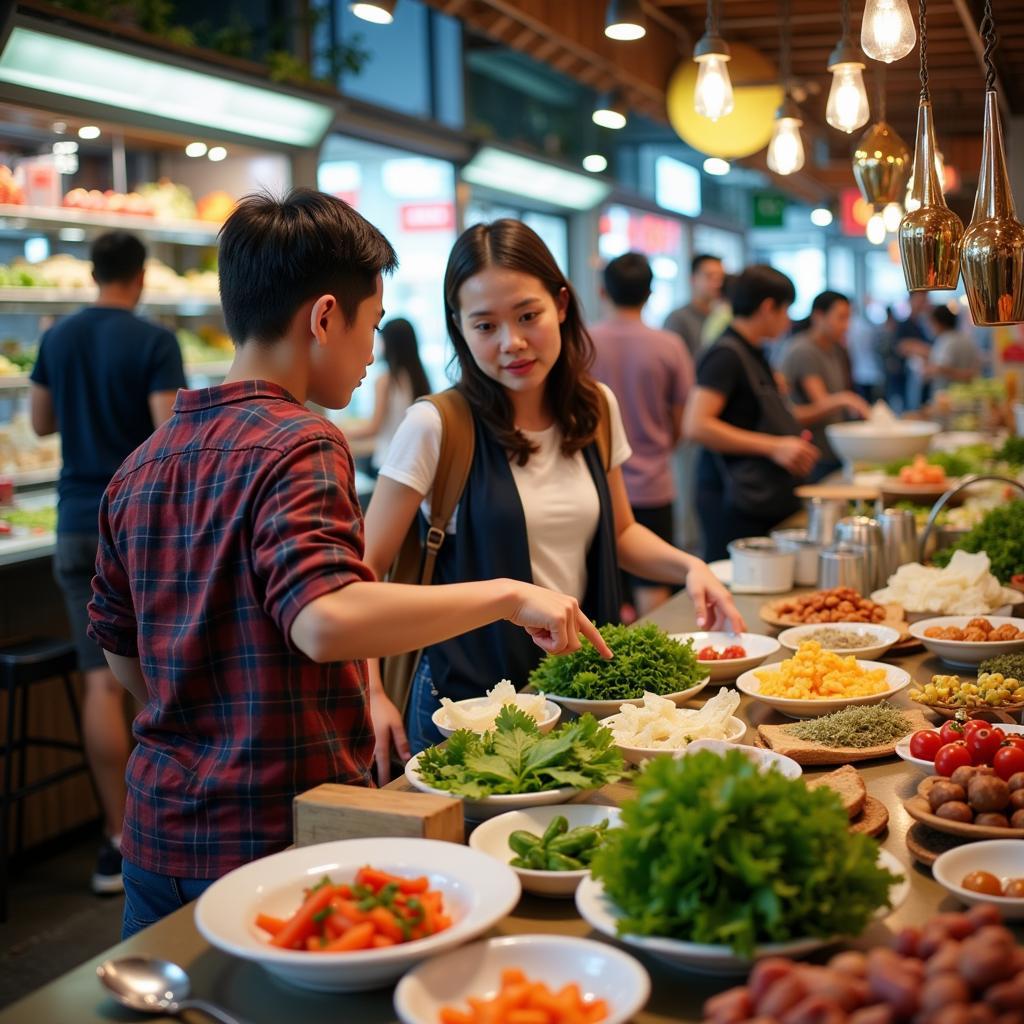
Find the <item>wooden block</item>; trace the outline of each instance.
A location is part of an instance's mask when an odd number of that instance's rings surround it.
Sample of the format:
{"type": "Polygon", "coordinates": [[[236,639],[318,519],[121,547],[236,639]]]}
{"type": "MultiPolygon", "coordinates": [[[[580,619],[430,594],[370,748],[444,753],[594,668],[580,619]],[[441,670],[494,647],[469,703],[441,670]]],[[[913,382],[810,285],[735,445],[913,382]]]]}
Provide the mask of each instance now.
{"type": "Polygon", "coordinates": [[[464,819],[462,801],[430,794],[332,784],[324,784],[297,796],[293,802],[294,840],[296,847],[340,839],[390,837],[427,838],[464,843],[464,819]]]}

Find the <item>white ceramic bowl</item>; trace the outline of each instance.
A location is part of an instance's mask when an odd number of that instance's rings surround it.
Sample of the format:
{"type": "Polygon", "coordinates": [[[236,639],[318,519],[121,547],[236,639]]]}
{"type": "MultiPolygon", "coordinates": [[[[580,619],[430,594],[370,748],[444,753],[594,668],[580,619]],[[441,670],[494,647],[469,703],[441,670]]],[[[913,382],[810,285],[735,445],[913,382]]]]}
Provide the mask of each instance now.
{"type": "MultiPolygon", "coordinates": [[[[550,700],[546,700],[543,709],[543,717],[537,721],[538,727],[542,733],[550,732],[558,722],[561,715],[561,708],[550,700]]],[[[449,737],[457,730],[448,723],[448,709],[442,706],[433,713],[431,721],[434,725],[445,738],[449,737]]],[[[457,707],[468,710],[485,703],[490,699],[482,697],[455,702],[457,707]]]]}
{"type": "MultiPolygon", "coordinates": [[[[913,732],[898,741],[895,746],[895,752],[901,759],[927,770],[930,774],[934,774],[934,762],[913,756],[910,752],[910,740],[913,732]]],[[[992,723],[1004,732],[1024,735],[1024,725],[1014,724],[992,723]]],[[[922,705],[923,710],[927,707],[922,705]]]]}
{"type": "Polygon", "coordinates": [[[345,840],[290,849],[240,867],[215,882],[198,900],[195,911],[196,926],[208,943],[229,954],[256,963],[283,980],[300,987],[322,991],[358,991],[390,985],[416,963],[478,937],[507,915],[520,899],[520,883],[514,872],[506,865],[462,845],[435,840],[412,838],[374,838],[345,840]],[[328,874],[336,884],[353,880],[360,867],[368,864],[398,875],[428,876],[431,888],[441,892],[454,923],[438,935],[382,949],[340,953],[313,953],[275,948],[254,921],[259,912],[287,918],[301,904],[303,890],[328,874]]]}
{"type": "MultiPolygon", "coordinates": [[[[710,974],[746,974],[754,960],[772,956],[799,958],[837,941],[842,937],[826,938],[809,937],[758,946],[753,957],[749,959],[736,954],[726,945],[696,943],[670,938],[617,934],[617,908],[605,894],[601,882],[587,876],[576,891],[576,908],[587,923],[599,933],[611,937],[665,962],[710,974]]],[[[903,868],[894,856],[887,851],[879,850],[878,859],[880,865],[903,879],[891,888],[892,910],[883,909],[878,916],[885,916],[900,906],[909,894],[910,885],[903,868]]]]}
{"type": "Polygon", "coordinates": [[[716,682],[734,680],[740,674],[759,665],[780,649],[780,643],[775,638],[759,634],[747,633],[734,634],[722,631],[699,631],[688,633],[672,634],[670,638],[684,644],[691,639],[695,650],[699,652],[704,646],[711,646],[720,651],[726,647],[737,645],[743,647],[747,653],[747,657],[722,660],[699,662],[710,670],[709,682],[716,682]]]}
{"type": "Polygon", "coordinates": [[[576,871],[549,871],[518,868],[509,863],[516,855],[508,845],[509,835],[518,830],[524,830],[538,835],[542,834],[552,820],[560,815],[567,819],[570,830],[582,826],[596,826],[606,818],[612,828],[619,823],[620,813],[618,807],[589,804],[572,804],[558,807],[539,807],[506,813],[490,819],[474,829],[469,838],[469,846],[508,865],[517,875],[524,891],[546,897],[567,898],[573,895],[580,881],[589,873],[588,869],[576,871]]]}
{"type": "Polygon", "coordinates": [[[732,569],[732,580],[737,592],[766,593],[785,593],[793,589],[796,565],[796,552],[791,549],[783,550],[769,537],[746,537],[734,541],[727,545],[732,569]]]}
{"type": "Polygon", "coordinates": [[[939,856],[931,867],[936,881],[961,902],[970,905],[985,903],[995,905],[1006,920],[1024,920],[1024,899],[992,896],[964,889],[961,884],[965,876],[975,871],[986,871],[996,876],[1005,885],[1009,879],[1024,878],[1024,844],[1018,839],[996,839],[969,843],[949,850],[939,856]]]}
{"type": "Polygon", "coordinates": [[[692,743],[676,757],[685,757],[703,750],[709,750],[722,756],[730,750],[737,750],[757,765],[762,773],[774,768],[781,772],[787,779],[795,779],[802,775],[802,766],[793,759],[769,749],[733,744],[723,741],[708,739],[700,739],[692,743]]]}
{"type": "Polygon", "coordinates": [[[874,638],[872,643],[861,647],[851,648],[822,648],[844,655],[852,654],[859,659],[873,659],[878,657],[900,640],[900,632],[890,627],[878,624],[854,623],[813,623],[785,629],[778,637],[779,643],[788,650],[796,651],[801,643],[810,638],[814,633],[827,629],[835,629],[846,633],[867,634],[874,638]]]}
{"type": "Polygon", "coordinates": [[[863,462],[882,463],[910,457],[927,451],[932,437],[940,432],[940,423],[917,421],[900,421],[884,424],[863,421],[827,425],[825,430],[828,441],[835,452],[844,462],[857,463],[863,462]]]}
{"type": "Polygon", "coordinates": [[[634,958],[610,945],[586,939],[539,934],[500,937],[474,944],[423,964],[405,976],[395,990],[394,1008],[402,1024],[438,1024],[442,1007],[452,1005],[465,1009],[468,996],[492,996],[499,990],[502,971],[508,968],[520,968],[531,981],[543,982],[555,990],[573,982],[578,984],[585,999],[605,999],[609,1010],[603,1024],[625,1024],[646,1004],[650,993],[650,980],[646,971],[634,958]]]}
{"type": "Polygon", "coordinates": [[[463,799],[464,815],[471,820],[481,821],[509,811],[530,807],[560,804],[565,803],[580,791],[576,787],[565,786],[533,793],[498,795],[489,796],[479,800],[471,800],[462,798],[457,794],[428,785],[421,777],[418,771],[418,763],[421,755],[417,754],[406,763],[404,771],[405,778],[417,790],[454,799],[463,799]]]}
{"type": "MultiPolygon", "coordinates": [[[[617,713],[623,704],[631,704],[635,706],[642,706],[644,702],[643,697],[626,699],[608,700],[590,700],[567,697],[545,692],[546,699],[558,704],[577,715],[590,714],[599,719],[605,718],[617,713]]],[[[678,705],[682,705],[695,696],[711,682],[710,675],[690,688],[663,696],[672,700],[678,705]]],[[[711,663],[700,663],[710,666],[711,663]]]]}
{"type": "MultiPolygon", "coordinates": [[[[616,741],[616,745],[623,756],[630,764],[640,765],[653,758],[661,756],[673,756],[683,751],[689,747],[671,748],[649,748],[629,746],[616,741]]],[[[730,716],[726,721],[726,735],[723,742],[729,745],[733,745],[741,743],[746,733],[746,723],[735,716],[730,716]]],[[[614,725],[620,716],[616,715],[604,720],[604,724],[614,732],[614,725]]]]}
{"type": "Polygon", "coordinates": [[[926,636],[925,631],[934,627],[964,627],[972,618],[984,618],[995,627],[1009,624],[1018,630],[1024,630],[1024,619],[991,615],[975,616],[956,615],[927,618],[912,624],[909,629],[911,635],[922,642],[929,650],[951,666],[974,669],[983,661],[990,658],[1024,650],[1024,638],[1014,640],[981,642],[946,640],[926,636]]]}
{"type": "Polygon", "coordinates": [[[743,674],[736,682],[737,689],[792,718],[809,718],[821,716],[849,706],[875,704],[892,698],[910,683],[912,677],[904,670],[896,666],[872,661],[859,661],[860,666],[869,670],[884,669],[886,673],[887,689],[879,693],[856,697],[811,699],[796,699],[762,695],[760,681],[752,671],[743,674]]]}

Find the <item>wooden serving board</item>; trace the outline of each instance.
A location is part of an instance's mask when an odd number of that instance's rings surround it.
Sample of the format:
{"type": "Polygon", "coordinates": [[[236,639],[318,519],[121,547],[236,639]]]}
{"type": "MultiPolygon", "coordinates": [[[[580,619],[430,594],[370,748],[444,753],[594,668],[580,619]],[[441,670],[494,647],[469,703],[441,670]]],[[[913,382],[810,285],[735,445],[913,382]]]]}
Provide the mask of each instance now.
{"type": "MultiPolygon", "coordinates": [[[[801,625],[818,625],[826,627],[834,623],[809,623],[787,614],[780,614],[777,610],[780,606],[792,602],[792,597],[765,602],[759,610],[760,619],[768,624],[779,628],[801,625]]],[[[898,604],[885,604],[886,617],[879,623],[860,623],[864,625],[886,625],[899,631],[902,637],[897,646],[909,638],[916,644],[920,642],[910,637],[908,624],[905,619],[904,608],[898,604]]]]}
{"type": "Polygon", "coordinates": [[[1024,711],[1024,703],[1004,704],[997,708],[988,706],[968,707],[940,704],[922,706],[934,712],[944,719],[950,720],[954,718],[959,711],[968,711],[969,717],[984,719],[1004,724],[1018,724],[1013,715],[1024,711]]]}
{"type": "Polygon", "coordinates": [[[846,501],[875,501],[880,495],[880,489],[876,486],[838,483],[834,484],[819,484],[803,485],[795,489],[795,496],[801,499],[814,499],[846,501]]]}
{"type": "MultiPolygon", "coordinates": [[[[867,748],[853,748],[847,747],[831,748],[791,735],[788,731],[790,725],[760,725],[757,730],[757,744],[789,757],[803,765],[818,765],[847,764],[894,756],[897,739],[887,744],[867,748]]],[[[932,728],[932,724],[919,709],[900,709],[911,724],[911,732],[932,728]]]]}
{"type": "Polygon", "coordinates": [[[938,831],[970,840],[1003,839],[1024,839],[1024,829],[983,826],[944,819],[932,813],[927,798],[927,793],[934,784],[944,780],[938,776],[929,776],[920,783],[917,794],[904,802],[904,806],[910,816],[919,822],[938,831]]]}
{"type": "Polygon", "coordinates": [[[909,851],[916,861],[924,865],[930,867],[941,854],[971,842],[971,840],[936,831],[921,823],[914,823],[906,833],[906,843],[909,851]]]}

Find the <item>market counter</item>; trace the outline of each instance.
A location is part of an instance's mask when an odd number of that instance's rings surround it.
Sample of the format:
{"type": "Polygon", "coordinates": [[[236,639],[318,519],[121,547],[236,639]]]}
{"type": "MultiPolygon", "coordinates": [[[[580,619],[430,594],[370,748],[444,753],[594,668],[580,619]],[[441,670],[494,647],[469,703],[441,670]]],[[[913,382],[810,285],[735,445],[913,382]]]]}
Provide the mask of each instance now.
{"type": "MultiPolygon", "coordinates": [[[[89,1024],[140,1019],[107,999],[95,976],[96,965],[111,955],[148,954],[176,961],[190,973],[194,995],[220,1004],[250,1024],[267,1024],[300,1020],[305,1024],[335,1024],[342,1019],[367,1024],[393,1024],[392,989],[353,995],[321,994],[285,987],[256,966],[215,951],[197,934],[191,905],[1,1012],[0,1024],[26,1024],[37,1021],[52,1024],[89,1024]]],[[[859,767],[870,794],[886,805],[890,814],[889,828],[882,845],[905,866],[911,885],[908,901],[883,923],[875,924],[852,945],[867,947],[885,942],[889,931],[910,923],[918,924],[940,910],[955,910],[959,906],[931,877],[930,872],[914,866],[904,840],[912,822],[901,803],[914,792],[922,774],[920,769],[893,758],[859,767]]],[[[640,1024],[695,1024],[701,1020],[701,1006],[707,997],[742,980],[709,976],[667,967],[649,957],[638,956],[652,974],[653,995],[646,1009],[634,1019],[640,1024]]],[[[525,896],[512,914],[496,927],[494,934],[553,932],[576,936],[591,935],[589,927],[576,913],[573,902],[525,896]]],[[[692,607],[686,594],[680,594],[650,618],[673,633],[694,628],[692,607]]],[[[921,651],[896,660],[920,681],[939,669],[940,661],[921,651]]],[[[752,725],[781,720],[769,709],[744,697],[738,714],[752,725]]],[[[762,598],[740,597],[736,600],[751,630],[761,629],[757,613],[762,598]]],[[[617,784],[588,799],[617,801],[629,792],[629,786],[617,784]]],[[[404,789],[404,779],[391,785],[404,789]]]]}

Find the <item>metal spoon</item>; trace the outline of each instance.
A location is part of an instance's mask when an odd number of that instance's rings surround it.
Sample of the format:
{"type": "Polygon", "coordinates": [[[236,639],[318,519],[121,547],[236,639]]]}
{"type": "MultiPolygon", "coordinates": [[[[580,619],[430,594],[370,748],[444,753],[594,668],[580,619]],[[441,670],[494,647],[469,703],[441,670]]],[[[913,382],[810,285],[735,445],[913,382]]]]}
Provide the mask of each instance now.
{"type": "Polygon", "coordinates": [[[162,1013],[176,1016],[187,1010],[199,1010],[222,1024],[243,1024],[240,1020],[204,1000],[190,999],[190,981],[186,972],[177,964],[155,958],[138,956],[107,960],[97,968],[97,975],[102,983],[120,1003],[134,1010],[152,1013],[162,1013]]]}

